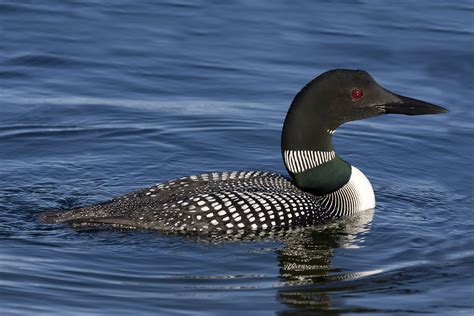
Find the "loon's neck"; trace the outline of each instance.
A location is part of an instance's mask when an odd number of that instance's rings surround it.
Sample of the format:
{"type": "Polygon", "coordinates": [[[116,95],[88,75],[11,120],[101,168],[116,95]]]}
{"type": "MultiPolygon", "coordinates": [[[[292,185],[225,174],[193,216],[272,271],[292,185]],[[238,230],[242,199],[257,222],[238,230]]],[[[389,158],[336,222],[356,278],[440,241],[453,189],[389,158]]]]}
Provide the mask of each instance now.
{"type": "Polygon", "coordinates": [[[351,165],[342,159],[334,152],[331,141],[331,134],[327,133],[320,143],[316,142],[310,145],[295,144],[293,141],[291,146],[287,146],[283,136],[282,153],[286,168],[292,177],[298,187],[305,191],[318,195],[324,195],[336,191],[345,185],[349,180],[351,176],[351,165]]]}
{"type": "Polygon", "coordinates": [[[318,195],[328,194],[337,190],[344,186],[349,180],[351,176],[351,165],[339,157],[334,151],[332,141],[332,136],[335,130],[339,126],[331,119],[330,114],[314,105],[308,92],[307,86],[295,97],[286,117],[282,132],[282,138],[281,149],[286,168],[297,186],[303,190],[318,195]]]}

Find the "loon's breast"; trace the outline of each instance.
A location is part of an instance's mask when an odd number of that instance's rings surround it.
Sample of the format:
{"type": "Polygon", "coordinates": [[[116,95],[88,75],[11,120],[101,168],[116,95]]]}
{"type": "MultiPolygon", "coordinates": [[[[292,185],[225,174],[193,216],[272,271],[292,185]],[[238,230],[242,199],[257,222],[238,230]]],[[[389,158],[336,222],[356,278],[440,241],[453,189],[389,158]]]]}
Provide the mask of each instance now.
{"type": "Polygon", "coordinates": [[[185,177],[160,184],[113,199],[107,202],[73,210],[63,213],[46,213],[43,217],[43,221],[60,223],[65,222],[75,227],[89,227],[109,225],[114,227],[156,229],[162,231],[180,231],[203,232],[224,231],[228,232],[266,230],[277,228],[285,229],[317,224],[366,209],[373,208],[375,204],[370,184],[361,172],[354,168],[354,178],[338,191],[322,196],[316,196],[299,189],[287,178],[275,173],[259,172],[235,172],[213,173],[185,177]]]}

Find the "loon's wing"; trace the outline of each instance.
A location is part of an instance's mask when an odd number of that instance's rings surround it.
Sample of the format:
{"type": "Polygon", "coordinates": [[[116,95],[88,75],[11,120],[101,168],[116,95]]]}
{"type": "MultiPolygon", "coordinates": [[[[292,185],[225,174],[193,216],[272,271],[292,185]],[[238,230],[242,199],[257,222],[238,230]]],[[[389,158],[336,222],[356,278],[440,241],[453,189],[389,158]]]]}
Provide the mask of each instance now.
{"type": "Polygon", "coordinates": [[[319,198],[302,191],[292,184],[287,178],[275,173],[246,171],[248,172],[233,172],[211,173],[181,178],[124,195],[103,203],[76,209],[66,212],[47,212],[40,215],[41,220],[50,223],[67,223],[77,227],[92,227],[105,225],[124,228],[142,228],[169,231],[194,231],[263,230],[275,227],[286,228],[306,225],[323,221],[324,213],[320,209],[319,198]]]}

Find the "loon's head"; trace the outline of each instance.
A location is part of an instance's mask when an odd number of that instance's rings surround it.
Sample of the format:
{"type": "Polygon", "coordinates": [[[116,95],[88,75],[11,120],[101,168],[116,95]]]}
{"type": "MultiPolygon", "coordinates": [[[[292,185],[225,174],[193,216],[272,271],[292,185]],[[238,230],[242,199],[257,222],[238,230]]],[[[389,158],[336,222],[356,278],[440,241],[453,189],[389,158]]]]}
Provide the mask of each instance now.
{"type": "Polygon", "coordinates": [[[395,94],[381,87],[365,70],[355,70],[337,69],[323,73],[311,81],[297,94],[292,103],[288,115],[295,115],[300,124],[318,125],[317,128],[324,127],[330,130],[334,130],[342,124],[347,122],[384,114],[402,114],[411,115],[434,114],[448,112],[445,108],[415,99],[395,94]]]}
{"type": "Polygon", "coordinates": [[[367,118],[384,114],[401,114],[412,115],[435,114],[447,112],[445,108],[419,100],[399,95],[389,91],[379,85],[366,71],[358,70],[337,69],[323,73],[308,83],[294,98],[286,117],[282,133],[282,152],[288,171],[300,188],[322,194],[334,191],[346,183],[350,175],[350,165],[334,154],[331,137],[337,127],[346,122],[367,118]],[[302,158],[291,158],[300,151],[302,158]],[[316,162],[312,162],[310,156],[312,152],[316,162]],[[293,166],[291,160],[294,160],[293,166]]]}

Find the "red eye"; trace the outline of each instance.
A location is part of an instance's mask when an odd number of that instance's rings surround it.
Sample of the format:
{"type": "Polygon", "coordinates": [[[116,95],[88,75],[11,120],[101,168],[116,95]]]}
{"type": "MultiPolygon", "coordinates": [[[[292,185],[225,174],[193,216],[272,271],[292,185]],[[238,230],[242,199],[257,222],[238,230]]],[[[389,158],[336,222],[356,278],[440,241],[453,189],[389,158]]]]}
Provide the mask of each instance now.
{"type": "Polygon", "coordinates": [[[351,95],[353,100],[355,100],[360,99],[363,95],[363,94],[362,90],[361,90],[357,88],[356,88],[352,90],[351,95]]]}

